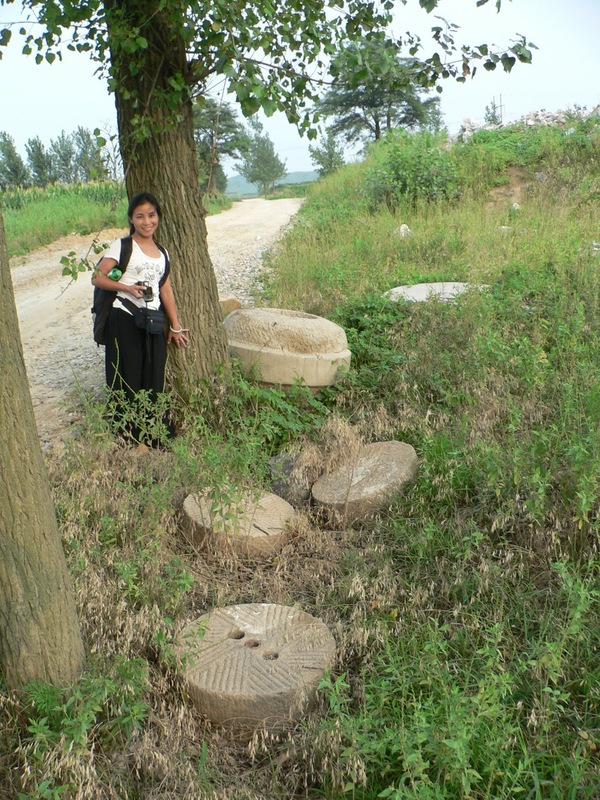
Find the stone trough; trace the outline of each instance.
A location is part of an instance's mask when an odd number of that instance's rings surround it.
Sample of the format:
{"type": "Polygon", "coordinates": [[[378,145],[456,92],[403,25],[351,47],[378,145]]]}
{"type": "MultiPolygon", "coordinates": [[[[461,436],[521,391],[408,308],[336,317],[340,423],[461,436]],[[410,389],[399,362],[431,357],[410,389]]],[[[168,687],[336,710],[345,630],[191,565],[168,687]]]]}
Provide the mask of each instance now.
{"type": "Polygon", "coordinates": [[[257,728],[275,730],[300,718],[315,706],[318,684],[335,659],[335,642],[325,623],[298,609],[274,604],[255,603],[216,609],[188,624],[177,639],[176,651],[184,660],[184,676],[190,697],[196,709],[209,721],[241,731],[251,731],[257,728]]]}
{"type": "Polygon", "coordinates": [[[230,354],[239,360],[242,368],[246,374],[255,373],[258,379],[267,384],[288,387],[301,380],[314,390],[334,383],[340,371],[348,369],[351,359],[345,332],[340,326],[321,317],[298,311],[266,308],[251,308],[234,311],[224,321],[230,354]]]}

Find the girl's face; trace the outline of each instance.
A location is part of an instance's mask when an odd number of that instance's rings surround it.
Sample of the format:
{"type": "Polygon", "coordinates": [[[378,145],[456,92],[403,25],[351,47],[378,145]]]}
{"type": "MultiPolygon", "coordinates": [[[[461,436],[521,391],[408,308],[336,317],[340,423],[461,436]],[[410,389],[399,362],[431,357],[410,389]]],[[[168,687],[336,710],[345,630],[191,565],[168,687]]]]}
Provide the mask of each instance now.
{"type": "Polygon", "coordinates": [[[129,222],[133,225],[135,234],[143,238],[152,238],[158,226],[159,218],[156,208],[150,202],[145,202],[136,207],[129,222]]]}

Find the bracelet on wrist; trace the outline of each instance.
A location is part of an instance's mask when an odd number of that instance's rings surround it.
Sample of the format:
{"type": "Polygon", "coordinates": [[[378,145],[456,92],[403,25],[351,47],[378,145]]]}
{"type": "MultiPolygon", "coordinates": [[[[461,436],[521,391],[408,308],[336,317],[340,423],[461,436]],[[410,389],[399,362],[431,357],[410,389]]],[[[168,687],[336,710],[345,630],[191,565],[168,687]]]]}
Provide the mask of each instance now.
{"type": "Polygon", "coordinates": [[[169,326],[171,333],[178,334],[182,333],[184,329],[181,326],[179,329],[175,329],[171,326],[169,326]]]}

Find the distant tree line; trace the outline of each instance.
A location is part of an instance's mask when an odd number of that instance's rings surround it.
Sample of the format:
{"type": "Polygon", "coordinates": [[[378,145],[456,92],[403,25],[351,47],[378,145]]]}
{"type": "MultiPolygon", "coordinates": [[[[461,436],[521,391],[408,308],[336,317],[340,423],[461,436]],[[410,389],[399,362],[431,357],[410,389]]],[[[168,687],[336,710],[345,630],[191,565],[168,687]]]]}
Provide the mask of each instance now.
{"type": "MultiPolygon", "coordinates": [[[[390,62],[378,48],[365,42],[351,44],[339,54],[332,67],[333,81],[329,89],[314,106],[319,117],[333,119],[320,144],[309,147],[310,157],[322,177],[344,165],[344,149],[338,138],[350,143],[375,141],[395,129],[438,129],[443,127],[438,98],[429,96],[428,87],[419,84],[419,71],[422,65],[417,59],[396,58],[390,62]],[[356,84],[356,69],[364,70],[364,79],[356,84]]],[[[266,195],[287,175],[286,168],[260,123],[252,120],[245,126],[228,103],[220,103],[209,97],[199,96],[194,103],[194,132],[201,190],[208,195],[225,192],[227,182],[222,163],[224,157],[236,162],[237,171],[266,195]]],[[[26,142],[27,161],[18,153],[13,138],[0,131],[0,189],[35,186],[40,188],[54,183],[69,184],[122,177],[120,156],[111,142],[79,126],[73,134],[63,132],[46,147],[37,136],[26,142]]]]}
{"type": "Polygon", "coordinates": [[[73,184],[118,177],[119,166],[106,141],[83,127],[79,127],[70,135],[64,131],[46,146],[37,135],[25,142],[26,160],[18,152],[13,138],[5,132],[0,132],[0,189],[5,190],[11,188],[45,187],[52,184],[73,184]]]}
{"type": "MultiPolygon", "coordinates": [[[[377,141],[394,130],[439,130],[443,124],[438,97],[429,97],[429,87],[420,83],[421,62],[414,58],[390,58],[376,46],[366,42],[352,43],[341,51],[332,66],[333,82],[313,108],[318,117],[332,120],[319,144],[308,146],[312,161],[321,176],[327,175],[344,165],[344,147],[340,139],[350,144],[361,141],[367,146],[369,142],[377,141]],[[362,70],[360,82],[356,80],[357,70],[362,70]]],[[[234,162],[238,172],[251,183],[258,185],[262,194],[268,194],[287,174],[285,164],[279,157],[272,142],[261,124],[251,118],[245,126],[230,105],[201,95],[194,103],[194,133],[202,191],[209,194],[226,191],[227,182],[222,162],[225,157],[234,162]]]]}
{"type": "MultiPolygon", "coordinates": [[[[70,135],[64,131],[46,146],[37,135],[25,143],[26,159],[18,151],[14,140],[7,132],[0,132],[0,190],[36,187],[43,188],[56,183],[66,185],[108,179],[117,180],[122,178],[121,158],[113,142],[82,127],[78,128],[70,135]]],[[[253,122],[246,128],[228,103],[220,103],[209,97],[197,100],[194,109],[194,129],[201,188],[207,195],[225,191],[227,181],[221,160],[228,158],[237,163],[238,172],[259,185],[263,193],[267,193],[286,174],[285,165],[276,154],[272,142],[258,123],[253,122]]]]}

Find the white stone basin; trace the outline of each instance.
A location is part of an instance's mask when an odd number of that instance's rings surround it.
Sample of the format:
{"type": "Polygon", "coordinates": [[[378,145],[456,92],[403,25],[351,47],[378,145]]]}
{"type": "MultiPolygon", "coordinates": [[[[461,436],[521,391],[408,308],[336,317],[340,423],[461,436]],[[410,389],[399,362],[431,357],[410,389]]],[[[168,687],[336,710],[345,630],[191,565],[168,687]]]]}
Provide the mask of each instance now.
{"type": "Polygon", "coordinates": [[[239,359],[242,369],[248,374],[255,372],[260,380],[268,384],[290,386],[299,381],[304,381],[311,389],[330,385],[335,381],[340,371],[349,368],[351,357],[345,332],[339,325],[321,317],[294,310],[262,308],[238,309],[227,316],[224,321],[230,354],[239,359]]]}

